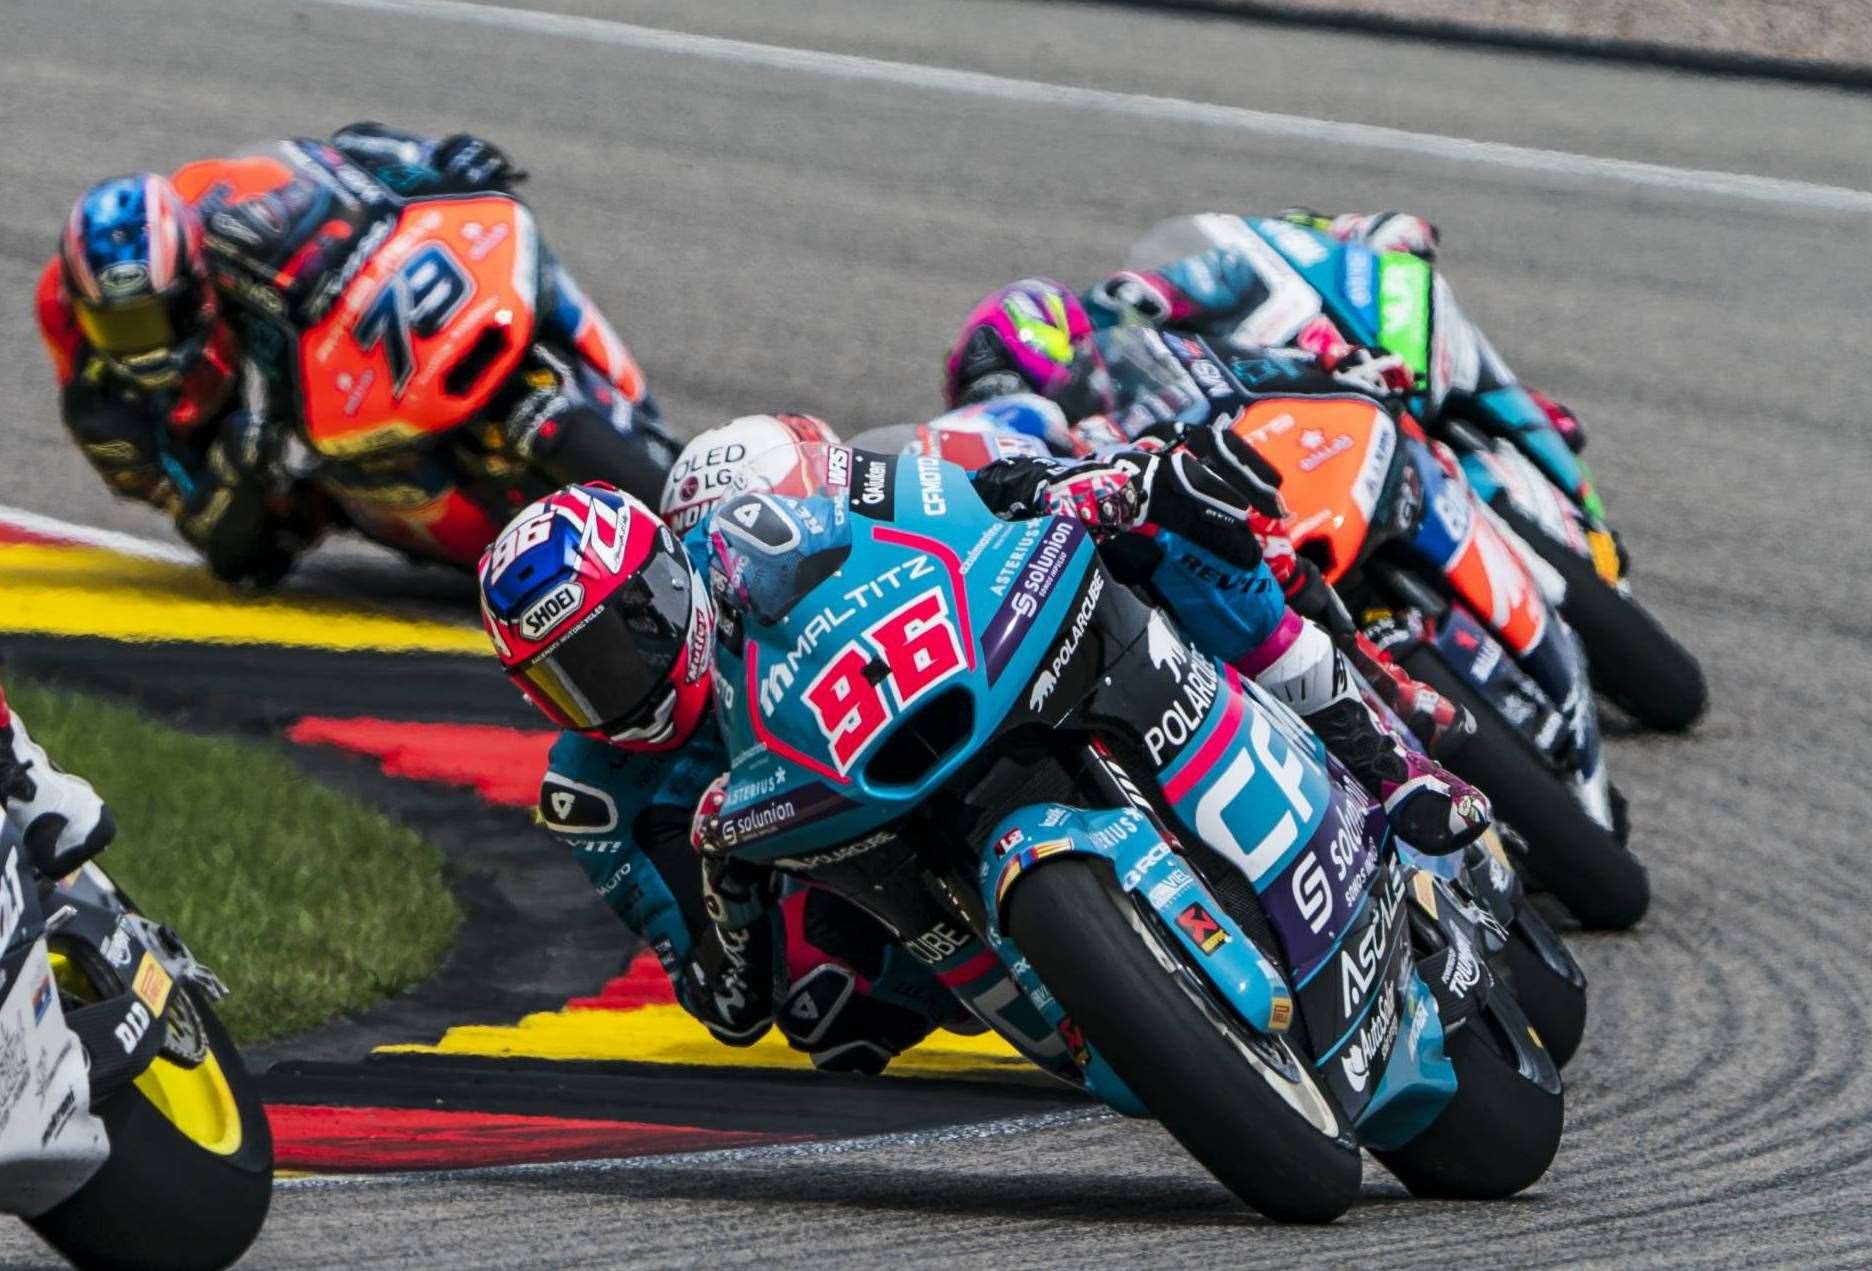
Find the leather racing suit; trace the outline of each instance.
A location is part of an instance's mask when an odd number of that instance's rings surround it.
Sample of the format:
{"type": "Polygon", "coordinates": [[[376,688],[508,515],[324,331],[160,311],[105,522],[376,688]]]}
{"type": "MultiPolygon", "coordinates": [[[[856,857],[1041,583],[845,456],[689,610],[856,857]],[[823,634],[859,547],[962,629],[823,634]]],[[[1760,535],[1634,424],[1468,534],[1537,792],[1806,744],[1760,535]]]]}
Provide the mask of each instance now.
{"type": "MultiPolygon", "coordinates": [[[[1302,347],[1328,358],[1351,346],[1331,320],[1318,313],[1313,286],[1267,239],[1293,234],[1308,255],[1325,254],[1317,240],[1290,227],[1303,226],[1343,243],[1382,252],[1404,251],[1433,261],[1440,236],[1424,218],[1396,212],[1323,216],[1305,209],[1290,209],[1275,219],[1208,214],[1170,221],[1159,230],[1189,224],[1213,246],[1151,269],[1118,271],[1084,293],[1082,299],[1096,327],[1138,323],[1257,345],[1302,347]]],[[[1604,510],[1585,464],[1575,456],[1586,440],[1579,420],[1562,405],[1523,385],[1481,332],[1446,294],[1438,301],[1438,320],[1461,330],[1474,358],[1458,358],[1451,389],[1442,402],[1417,406],[1432,433],[1447,420],[1459,419],[1511,440],[1561,489],[1568,492],[1595,521],[1604,521],[1604,510]]],[[[1476,475],[1485,501],[1496,493],[1485,476],[1476,475]]]]}
{"type": "MultiPolygon", "coordinates": [[[[707,717],[679,750],[634,751],[572,731],[563,732],[552,748],[538,803],[539,819],[573,854],[601,898],[660,961],[681,1004],[726,1045],[751,1045],[774,1025],[820,1069],[874,1073],[941,1024],[965,1019],[954,998],[873,919],[833,894],[812,886],[788,886],[773,909],[738,930],[716,924],[705,910],[703,868],[691,841],[692,818],[705,793],[730,764],[719,725],[707,717]]],[[[683,545],[700,572],[707,571],[706,524],[687,533],[683,545]]]]}
{"type": "MultiPolygon", "coordinates": [[[[267,584],[277,580],[337,513],[307,482],[287,479],[277,463],[298,415],[297,340],[374,249],[373,231],[409,199],[506,190],[526,175],[485,141],[459,134],[437,140],[366,121],[341,129],[327,141],[292,139],[248,156],[192,162],[172,175],[177,190],[202,214],[217,286],[229,317],[179,392],[151,395],[114,379],[85,349],[54,258],[39,281],[39,322],[62,385],[62,417],[113,491],[169,511],[185,539],[204,553],[218,576],[267,584]]],[[[617,430],[566,407],[562,395],[511,402],[508,442],[555,479],[570,480],[598,471],[646,469],[643,495],[654,502],[662,473],[648,471],[667,446],[642,372],[619,336],[553,254],[541,246],[537,303],[539,336],[573,352],[611,387],[646,436],[645,452],[616,455],[617,430]]]]}

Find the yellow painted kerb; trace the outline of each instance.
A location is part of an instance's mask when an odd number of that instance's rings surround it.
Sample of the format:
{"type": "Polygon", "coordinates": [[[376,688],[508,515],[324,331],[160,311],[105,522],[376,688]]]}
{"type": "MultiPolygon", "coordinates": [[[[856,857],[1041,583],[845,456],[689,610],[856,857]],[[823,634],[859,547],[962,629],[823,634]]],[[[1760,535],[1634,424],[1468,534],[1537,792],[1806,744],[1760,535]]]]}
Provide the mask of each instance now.
{"type": "Polygon", "coordinates": [[[199,567],[132,557],[98,547],[0,543],[0,633],[99,637],[134,642],[171,641],[223,644],[265,644],[322,649],[487,654],[487,639],[477,626],[406,617],[345,602],[286,594],[248,595],[220,583],[199,567]]]}
{"type": "MultiPolygon", "coordinates": [[[[568,1060],[601,1060],[716,1067],[811,1069],[810,1058],[789,1046],[775,1030],[751,1047],[737,1048],[720,1044],[679,1005],[650,1005],[628,1010],[566,1010],[528,1015],[517,1024],[502,1026],[474,1025],[453,1027],[434,1045],[390,1045],[377,1048],[379,1053],[409,1053],[568,1060]]],[[[1039,1076],[1038,1070],[992,1032],[970,1037],[939,1030],[923,1043],[893,1060],[887,1072],[899,1076],[979,1077],[1017,1073],[1039,1076]]]]}

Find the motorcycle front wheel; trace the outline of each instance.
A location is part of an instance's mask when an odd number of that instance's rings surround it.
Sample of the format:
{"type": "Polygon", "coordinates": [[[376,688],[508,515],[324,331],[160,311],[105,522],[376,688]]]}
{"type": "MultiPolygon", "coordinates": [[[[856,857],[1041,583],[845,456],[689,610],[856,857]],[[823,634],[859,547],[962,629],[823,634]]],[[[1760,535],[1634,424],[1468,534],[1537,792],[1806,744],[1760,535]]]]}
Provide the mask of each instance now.
{"type": "Polygon", "coordinates": [[[1557,1067],[1563,1069],[1576,1052],[1583,1038],[1587,1017],[1587,985],[1584,975],[1553,929],[1525,896],[1518,901],[1514,922],[1508,927],[1508,942],[1501,956],[1520,1004],[1557,1067]]]}
{"type": "Polygon", "coordinates": [[[1544,1175],[1557,1152],[1564,1128],[1564,1093],[1538,1084],[1519,1066],[1507,1028],[1528,1026],[1519,1011],[1486,1007],[1445,1037],[1444,1050],[1456,1071],[1458,1091],[1431,1125],[1399,1149],[1373,1150],[1372,1154],[1417,1197],[1479,1200],[1502,1199],[1523,1191],[1544,1175]]]}
{"type": "Polygon", "coordinates": [[[1182,965],[1180,946],[1150,911],[1120,890],[1107,864],[1066,856],[1046,863],[1022,876],[1006,902],[1006,930],[1089,1043],[1187,1151],[1244,1202],[1276,1221],[1320,1223],[1334,1221],[1356,1201],[1362,1177],[1357,1141],[1285,1037],[1255,1032],[1209,991],[1200,974],[1182,965]]]}

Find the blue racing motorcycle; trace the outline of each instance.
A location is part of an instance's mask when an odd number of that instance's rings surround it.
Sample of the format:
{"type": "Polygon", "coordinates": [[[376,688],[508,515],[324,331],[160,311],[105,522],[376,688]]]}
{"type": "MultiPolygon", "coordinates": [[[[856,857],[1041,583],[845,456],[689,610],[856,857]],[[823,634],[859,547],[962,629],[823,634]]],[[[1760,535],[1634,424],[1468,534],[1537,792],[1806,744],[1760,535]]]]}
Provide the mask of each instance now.
{"type": "Polygon", "coordinates": [[[1507,985],[1493,976],[1481,949],[1501,936],[1494,919],[1434,875],[1405,864],[1381,810],[1288,709],[1190,644],[1165,617],[1108,574],[1086,529],[1073,520],[995,518],[954,464],[816,445],[751,470],[785,474],[727,499],[711,517],[712,582],[721,618],[714,673],[733,765],[712,849],[813,881],[871,912],[977,1016],[1040,1067],[1129,1115],[1154,1117],[1237,1196],[1275,1220],[1330,1222],[1356,1200],[1364,1146],[1420,1196],[1502,1197],[1532,1185],[1552,1161],[1564,1122],[1562,1081],[1507,985]]]}

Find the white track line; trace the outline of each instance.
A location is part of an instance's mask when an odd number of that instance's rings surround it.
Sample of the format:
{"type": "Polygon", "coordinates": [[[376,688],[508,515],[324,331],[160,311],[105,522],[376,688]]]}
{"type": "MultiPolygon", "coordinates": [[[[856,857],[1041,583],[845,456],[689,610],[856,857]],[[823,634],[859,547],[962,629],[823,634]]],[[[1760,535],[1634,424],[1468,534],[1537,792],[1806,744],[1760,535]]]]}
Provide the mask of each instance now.
{"type": "Polygon", "coordinates": [[[275,1187],[281,1190],[318,1190],[445,1181],[497,1180],[543,1174],[583,1173],[598,1174],[678,1167],[690,1168],[779,1159],[800,1159],[892,1148],[915,1148],[1059,1128],[1117,1118],[1115,1114],[1099,1106],[968,1124],[836,1139],[773,1144],[633,1157],[381,1174],[320,1176],[277,1180],[275,1187]]]}
{"type": "Polygon", "coordinates": [[[1792,180],[1678,167],[1269,112],[1196,101],[1032,81],[949,68],[665,30],[611,20],[448,0],[307,0],[328,6],[471,24],[721,62],[1018,102],[1090,110],[1112,115],[1214,127],[1263,136],[1311,141],[1580,180],[1590,180],[1793,208],[1872,215],[1872,192],[1792,180]]]}
{"type": "Polygon", "coordinates": [[[194,565],[199,563],[199,556],[183,547],[131,534],[95,528],[0,504],[0,523],[10,524],[28,532],[111,550],[127,555],[174,564],[194,565]]]}

